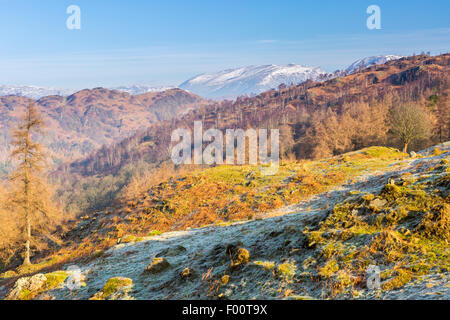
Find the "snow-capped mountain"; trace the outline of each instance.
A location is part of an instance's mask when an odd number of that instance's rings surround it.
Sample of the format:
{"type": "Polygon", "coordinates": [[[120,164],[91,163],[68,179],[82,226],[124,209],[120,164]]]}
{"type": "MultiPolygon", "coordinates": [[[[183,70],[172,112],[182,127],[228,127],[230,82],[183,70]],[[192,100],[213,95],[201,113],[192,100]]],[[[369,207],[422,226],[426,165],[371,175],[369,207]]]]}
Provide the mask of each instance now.
{"type": "Polygon", "coordinates": [[[121,91],[126,92],[132,95],[136,95],[151,92],[160,92],[176,88],[177,87],[171,86],[165,86],[155,87],[144,85],[132,85],[128,86],[124,86],[112,87],[108,89],[121,91]]]}
{"type": "MultiPolygon", "coordinates": [[[[21,96],[31,98],[37,100],[43,97],[48,96],[54,95],[63,96],[67,96],[79,91],[80,90],[68,89],[62,89],[50,87],[43,87],[30,85],[28,86],[20,86],[0,85],[0,96],[4,96],[11,95],[21,96]]],[[[126,86],[112,87],[107,89],[116,90],[129,93],[132,95],[136,95],[151,92],[160,92],[175,88],[176,87],[171,86],[163,87],[154,87],[143,85],[132,85],[126,86]]]]}
{"type": "Polygon", "coordinates": [[[351,64],[346,70],[345,68],[345,74],[351,74],[359,70],[359,69],[363,69],[368,67],[372,65],[376,65],[383,64],[389,61],[398,59],[403,58],[403,56],[393,55],[376,55],[378,56],[365,57],[367,58],[360,59],[351,64]]]}
{"type": "MultiPolygon", "coordinates": [[[[276,88],[283,83],[287,85],[300,83],[309,79],[314,80],[320,79],[328,73],[318,67],[310,67],[293,64],[286,65],[257,65],[225,70],[217,72],[200,74],[182,83],[179,88],[207,98],[219,99],[226,98],[233,99],[241,95],[255,95],[271,89],[276,88]]],[[[79,90],[52,88],[54,87],[26,86],[18,86],[0,85],[0,96],[13,95],[28,97],[35,99],[39,99],[45,96],[53,95],[68,96],[79,90]]],[[[362,68],[385,63],[392,60],[403,58],[402,56],[392,55],[378,55],[357,60],[344,70],[337,73],[333,76],[344,76],[355,72],[362,68]]],[[[108,89],[126,92],[132,95],[136,95],[151,92],[160,92],[175,88],[174,86],[162,86],[158,87],[145,85],[123,85],[125,86],[110,87],[108,89]]]]}
{"type": "Polygon", "coordinates": [[[39,99],[44,96],[57,95],[64,96],[69,95],[75,92],[74,90],[66,89],[60,89],[51,87],[29,86],[18,86],[0,85],[0,96],[14,95],[26,97],[34,99],[39,99]]]}
{"type": "Polygon", "coordinates": [[[238,96],[246,94],[251,95],[257,94],[277,87],[281,84],[297,84],[305,81],[309,79],[316,80],[322,75],[327,73],[318,67],[309,67],[292,64],[288,65],[272,65],[250,66],[234,69],[230,69],[214,73],[207,73],[199,75],[181,84],[179,88],[192,92],[201,96],[215,99],[226,98],[234,98],[238,96]]]}

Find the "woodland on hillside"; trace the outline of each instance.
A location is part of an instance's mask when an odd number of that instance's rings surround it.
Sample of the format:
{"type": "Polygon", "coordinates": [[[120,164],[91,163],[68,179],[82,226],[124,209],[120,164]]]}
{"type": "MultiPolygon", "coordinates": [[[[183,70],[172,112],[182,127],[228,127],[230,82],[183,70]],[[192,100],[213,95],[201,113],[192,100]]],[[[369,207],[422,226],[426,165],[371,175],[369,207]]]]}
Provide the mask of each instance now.
{"type": "Polygon", "coordinates": [[[39,137],[50,153],[50,161],[56,164],[86,156],[104,145],[108,145],[121,140],[133,134],[137,131],[143,130],[153,123],[178,117],[185,112],[208,102],[203,99],[180,89],[172,89],[161,92],[151,92],[135,95],[124,92],[102,88],[93,88],[79,91],[67,97],[59,96],[48,96],[35,100],[26,97],[9,95],[0,97],[0,175],[7,172],[12,168],[8,159],[10,148],[11,136],[9,131],[20,123],[20,117],[30,103],[34,103],[44,117],[46,125],[49,129],[46,134],[39,137]]]}

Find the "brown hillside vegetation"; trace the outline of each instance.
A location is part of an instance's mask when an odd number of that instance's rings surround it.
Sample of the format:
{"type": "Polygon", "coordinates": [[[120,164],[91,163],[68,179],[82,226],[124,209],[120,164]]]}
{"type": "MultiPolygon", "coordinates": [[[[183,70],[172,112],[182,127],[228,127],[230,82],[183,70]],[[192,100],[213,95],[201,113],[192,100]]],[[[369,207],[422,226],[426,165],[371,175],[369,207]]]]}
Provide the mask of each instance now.
{"type": "Polygon", "coordinates": [[[94,254],[98,250],[103,250],[118,242],[135,241],[144,237],[164,232],[204,226],[209,224],[226,225],[233,221],[254,219],[269,211],[291,204],[297,203],[313,195],[324,192],[351,179],[365,170],[375,170],[405,158],[406,154],[387,148],[374,148],[354,155],[315,161],[287,162],[282,164],[277,174],[273,176],[261,176],[259,167],[251,166],[223,166],[193,171],[191,166],[182,167],[177,171],[165,166],[152,173],[131,180],[120,197],[103,210],[89,211],[72,222],[71,230],[62,236],[65,241],[64,248],[59,251],[57,259],[70,259],[94,254]]]}
{"type": "MultiPolygon", "coordinates": [[[[67,97],[55,96],[47,96],[36,101],[37,108],[43,113],[49,131],[42,141],[49,149],[55,158],[69,160],[75,157],[85,156],[103,145],[113,143],[133,134],[138,131],[146,128],[152,123],[173,118],[199,107],[207,102],[199,97],[179,89],[173,89],[162,92],[153,92],[134,96],[120,91],[100,88],[82,90],[67,97]]],[[[0,164],[7,164],[8,147],[11,139],[9,129],[14,128],[25,108],[33,100],[25,97],[9,96],[2,96],[0,100],[0,164]]]]}
{"type": "Polygon", "coordinates": [[[19,222],[17,218],[14,213],[9,210],[6,205],[7,197],[7,193],[4,187],[0,184],[0,221],[1,219],[0,228],[0,268],[4,268],[10,263],[12,258],[16,255],[17,249],[22,243],[23,238],[19,222]]]}

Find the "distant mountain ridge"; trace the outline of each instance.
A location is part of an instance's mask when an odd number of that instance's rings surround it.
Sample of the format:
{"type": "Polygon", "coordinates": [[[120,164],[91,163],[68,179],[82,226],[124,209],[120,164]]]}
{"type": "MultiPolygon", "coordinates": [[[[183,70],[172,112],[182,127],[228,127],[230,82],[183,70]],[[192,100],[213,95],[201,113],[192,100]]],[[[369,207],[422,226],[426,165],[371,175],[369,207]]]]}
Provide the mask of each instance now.
{"type": "MultiPolygon", "coordinates": [[[[200,74],[182,83],[178,87],[185,90],[206,98],[219,99],[234,99],[239,96],[244,95],[254,96],[268,90],[277,88],[282,84],[288,85],[301,83],[307,80],[324,80],[329,75],[319,67],[311,67],[294,64],[286,65],[255,65],[229,69],[216,72],[200,74]]],[[[0,85],[0,96],[14,95],[36,99],[51,95],[66,96],[73,94],[79,90],[67,89],[63,89],[30,85],[17,86],[11,85],[0,85]]],[[[360,59],[351,64],[350,66],[339,72],[339,75],[351,74],[361,69],[374,65],[382,64],[392,60],[403,58],[403,56],[393,55],[378,55],[360,59]]],[[[142,84],[133,84],[106,88],[112,90],[116,90],[134,95],[155,92],[162,92],[167,90],[176,88],[176,86],[153,86],[142,84]]]]}
{"type": "Polygon", "coordinates": [[[50,96],[55,95],[62,96],[66,96],[74,93],[74,90],[68,89],[62,89],[50,87],[45,87],[30,85],[23,85],[19,86],[9,85],[0,85],[0,96],[5,96],[12,95],[30,98],[33,99],[39,99],[45,96],[50,96]]]}
{"type": "Polygon", "coordinates": [[[161,92],[177,88],[174,86],[161,86],[157,87],[145,85],[141,85],[138,84],[134,85],[127,85],[108,88],[112,90],[117,90],[122,92],[126,92],[132,95],[137,95],[152,92],[161,92]]]}
{"type": "MultiPolygon", "coordinates": [[[[50,96],[68,96],[82,90],[69,89],[65,89],[49,87],[45,87],[30,85],[23,85],[19,86],[11,85],[0,85],[0,96],[5,96],[12,95],[29,98],[37,100],[43,97],[50,96]]],[[[176,88],[175,86],[161,86],[157,87],[145,85],[125,85],[123,86],[111,87],[106,89],[113,90],[117,90],[122,92],[126,92],[132,95],[137,95],[147,93],[157,92],[161,92],[176,88]]]]}

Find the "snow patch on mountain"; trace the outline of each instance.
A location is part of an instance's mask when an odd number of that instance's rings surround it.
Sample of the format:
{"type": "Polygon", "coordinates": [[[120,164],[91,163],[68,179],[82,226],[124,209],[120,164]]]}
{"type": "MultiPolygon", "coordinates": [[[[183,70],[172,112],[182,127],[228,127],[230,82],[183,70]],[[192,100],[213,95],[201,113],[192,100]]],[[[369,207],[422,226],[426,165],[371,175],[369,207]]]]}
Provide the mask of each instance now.
{"type": "Polygon", "coordinates": [[[393,55],[376,55],[378,56],[373,56],[360,59],[351,64],[346,70],[345,68],[345,74],[351,74],[359,70],[359,69],[363,69],[373,65],[376,65],[383,64],[390,61],[399,59],[403,58],[403,56],[393,55]]]}
{"type": "MultiPolygon", "coordinates": [[[[49,87],[43,87],[31,85],[18,86],[8,85],[0,85],[0,96],[5,96],[10,95],[21,96],[31,98],[37,100],[43,97],[48,96],[54,95],[63,96],[68,96],[75,93],[79,91],[74,89],[64,89],[49,87]]],[[[176,87],[172,86],[165,86],[155,87],[144,85],[130,85],[128,86],[121,86],[106,88],[112,90],[116,90],[129,93],[129,94],[134,95],[142,94],[152,92],[162,92],[176,87]]]]}
{"type": "Polygon", "coordinates": [[[0,85],[0,96],[14,95],[26,97],[34,99],[39,99],[45,96],[56,95],[62,96],[66,96],[74,93],[74,90],[66,89],[61,89],[50,87],[43,87],[30,85],[28,86],[20,86],[0,85]]]}
{"type": "Polygon", "coordinates": [[[300,83],[310,79],[315,80],[327,73],[318,67],[309,67],[292,64],[286,65],[263,65],[249,66],[233,69],[229,69],[213,73],[207,73],[199,75],[181,84],[180,88],[205,97],[218,99],[223,98],[235,98],[241,95],[255,95],[271,89],[276,88],[283,83],[287,85],[300,83]]]}
{"type": "Polygon", "coordinates": [[[161,92],[172,89],[177,88],[174,86],[163,86],[155,87],[144,85],[132,85],[128,86],[124,86],[112,87],[108,89],[115,90],[116,90],[129,93],[129,94],[134,95],[142,94],[152,92],[161,92]]]}

